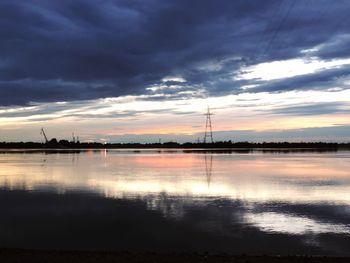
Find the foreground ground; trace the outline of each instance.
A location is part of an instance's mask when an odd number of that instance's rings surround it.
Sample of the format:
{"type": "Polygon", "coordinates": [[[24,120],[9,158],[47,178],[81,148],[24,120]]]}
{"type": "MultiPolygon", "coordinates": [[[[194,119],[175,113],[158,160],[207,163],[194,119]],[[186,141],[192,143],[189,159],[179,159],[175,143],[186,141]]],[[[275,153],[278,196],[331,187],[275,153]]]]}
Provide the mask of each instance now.
{"type": "Polygon", "coordinates": [[[319,257],[297,256],[276,257],[266,256],[247,256],[243,255],[239,256],[219,255],[193,254],[168,254],[146,253],[111,252],[84,252],[62,251],[41,251],[27,250],[5,249],[0,249],[0,263],[10,263],[22,262],[31,263],[31,262],[40,263],[48,262],[57,263],[66,262],[64,263],[83,262],[91,263],[100,262],[146,262],[144,263],[150,262],[154,263],[159,262],[167,262],[171,263],[184,262],[216,262],[259,263],[263,263],[267,262],[271,263],[280,262],[286,263],[293,262],[293,263],[300,262],[321,263],[325,262],[337,262],[341,263],[350,262],[350,258],[330,257],[319,257]]]}

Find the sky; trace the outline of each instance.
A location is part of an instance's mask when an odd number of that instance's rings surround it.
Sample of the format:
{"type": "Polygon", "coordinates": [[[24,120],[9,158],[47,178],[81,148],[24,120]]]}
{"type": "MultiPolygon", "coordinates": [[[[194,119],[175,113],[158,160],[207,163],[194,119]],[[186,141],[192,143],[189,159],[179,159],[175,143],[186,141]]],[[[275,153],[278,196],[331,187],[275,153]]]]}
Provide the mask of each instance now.
{"type": "Polygon", "coordinates": [[[346,0],[219,0],[73,0],[58,1],[44,0],[1,0],[0,5],[0,141],[44,141],[39,129],[44,128],[49,138],[71,139],[73,131],[81,141],[118,142],[198,141],[203,139],[207,106],[211,108],[214,140],[251,141],[319,141],[350,142],[350,2],[346,0]]]}

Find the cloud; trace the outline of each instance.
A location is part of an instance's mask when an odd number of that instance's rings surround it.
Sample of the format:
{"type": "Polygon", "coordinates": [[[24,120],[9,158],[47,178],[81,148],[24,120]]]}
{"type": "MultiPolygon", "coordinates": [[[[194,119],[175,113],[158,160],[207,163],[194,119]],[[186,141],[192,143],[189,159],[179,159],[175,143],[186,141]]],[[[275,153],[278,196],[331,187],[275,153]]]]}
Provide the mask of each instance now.
{"type": "MultiPolygon", "coordinates": [[[[327,1],[318,1],[316,5],[308,5],[304,2],[298,1],[292,6],[290,1],[222,1],[218,4],[211,1],[183,1],[153,0],[146,3],[142,1],[91,1],[43,1],[31,2],[13,0],[0,2],[0,105],[26,105],[32,102],[47,102],[85,100],[100,98],[148,94],[147,87],[158,84],[165,78],[174,76],[179,78],[175,82],[183,87],[183,98],[224,94],[241,93],[241,85],[249,85],[251,80],[237,81],[232,79],[233,74],[243,66],[256,65],[263,62],[286,60],[302,56],[301,51],[322,45],[316,55],[327,59],[348,57],[347,47],[349,30],[344,21],[349,9],[346,2],[338,1],[331,4],[327,1]],[[199,93],[192,90],[206,90],[199,93]]],[[[166,90],[158,99],[168,99],[175,95],[166,95],[173,90],[166,90]]],[[[305,78],[303,88],[313,88],[308,83],[309,79],[305,78]]],[[[168,85],[174,84],[174,78],[169,81],[168,85]]],[[[293,88],[288,86],[280,90],[293,88]]],[[[271,92],[277,90],[270,87],[271,92]]],[[[259,92],[262,88],[253,91],[259,92]]]]}
{"type": "Polygon", "coordinates": [[[103,100],[104,99],[94,100],[49,103],[43,103],[21,107],[17,106],[10,109],[7,107],[0,108],[0,118],[5,118],[15,120],[19,118],[23,120],[48,121],[63,118],[74,118],[78,120],[88,119],[122,119],[145,115],[155,115],[159,116],[164,114],[167,115],[171,114],[178,115],[193,115],[199,113],[195,111],[180,111],[172,105],[163,105],[163,108],[159,105],[144,104],[145,99],[138,97],[132,97],[129,102],[126,98],[121,99],[103,100]]]}
{"type": "Polygon", "coordinates": [[[318,56],[319,57],[327,59],[341,58],[344,57],[350,57],[350,52],[348,48],[348,47],[350,43],[350,34],[342,34],[344,35],[337,36],[324,43],[317,47],[315,51],[310,53],[312,53],[318,56]]]}
{"type": "MultiPolygon", "coordinates": [[[[241,130],[219,131],[214,131],[214,141],[224,141],[231,140],[234,142],[240,142],[244,141],[257,142],[285,141],[298,142],[304,141],[309,142],[317,142],[321,141],[330,142],[346,142],[350,140],[349,132],[350,126],[348,125],[340,125],[336,126],[297,129],[279,130],[267,130],[263,131],[253,130],[241,130]]],[[[178,134],[174,133],[160,134],[155,133],[149,134],[129,134],[115,135],[95,134],[92,139],[97,140],[102,137],[106,139],[110,142],[120,142],[125,143],[132,142],[151,143],[158,142],[159,138],[161,138],[163,142],[171,141],[182,142],[196,142],[198,139],[203,140],[204,133],[200,132],[189,135],[183,134],[178,134]]]]}
{"type": "Polygon", "coordinates": [[[258,79],[266,81],[270,80],[291,78],[292,77],[320,72],[322,70],[335,69],[350,65],[350,59],[334,60],[326,61],[318,59],[312,58],[306,59],[295,59],[280,61],[276,61],[264,63],[242,69],[242,73],[236,76],[237,79],[258,79]]]}
{"type": "Polygon", "coordinates": [[[344,114],[350,114],[350,104],[338,102],[328,102],[324,103],[317,103],[300,105],[275,108],[273,110],[267,111],[273,114],[281,115],[304,116],[318,115],[331,114],[341,113],[344,114]]]}
{"type": "Polygon", "coordinates": [[[335,68],[319,71],[312,74],[307,74],[296,76],[291,78],[283,79],[279,79],[271,81],[265,81],[263,82],[259,81],[257,85],[247,91],[255,93],[258,92],[280,92],[294,90],[322,90],[327,91],[348,89],[350,82],[349,83],[350,75],[350,67],[345,66],[335,68]]]}

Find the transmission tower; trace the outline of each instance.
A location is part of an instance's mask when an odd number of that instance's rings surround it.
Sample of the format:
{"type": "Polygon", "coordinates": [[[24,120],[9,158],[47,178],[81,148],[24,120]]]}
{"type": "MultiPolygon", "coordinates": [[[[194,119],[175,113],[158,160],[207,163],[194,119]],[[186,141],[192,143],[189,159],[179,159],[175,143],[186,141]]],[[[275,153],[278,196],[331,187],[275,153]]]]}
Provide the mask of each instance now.
{"type": "Polygon", "coordinates": [[[212,113],[210,113],[210,109],[208,105],[207,113],[205,114],[206,116],[206,124],[204,138],[203,142],[205,143],[209,142],[213,143],[214,142],[213,139],[212,128],[211,117],[212,113]]]}

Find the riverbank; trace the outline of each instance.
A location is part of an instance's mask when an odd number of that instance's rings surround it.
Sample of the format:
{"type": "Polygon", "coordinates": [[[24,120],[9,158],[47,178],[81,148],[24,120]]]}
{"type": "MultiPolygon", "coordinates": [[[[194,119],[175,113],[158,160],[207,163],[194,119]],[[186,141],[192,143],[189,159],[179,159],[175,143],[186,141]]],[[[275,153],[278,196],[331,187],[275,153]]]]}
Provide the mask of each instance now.
{"type": "Polygon", "coordinates": [[[185,143],[170,142],[160,143],[109,143],[87,142],[71,142],[64,140],[57,141],[56,139],[53,139],[47,143],[29,142],[0,142],[0,149],[156,149],[213,149],[230,149],[235,150],[270,149],[300,149],[323,150],[328,150],[332,151],[339,150],[350,150],[350,143],[339,143],[317,142],[265,142],[261,143],[225,141],[209,143],[193,143],[189,142],[185,143]]]}
{"type": "Polygon", "coordinates": [[[215,262],[224,263],[228,262],[245,263],[263,263],[267,262],[272,263],[277,263],[281,262],[286,263],[295,262],[308,263],[328,263],[332,262],[341,263],[350,262],[350,258],[344,257],[333,257],[299,256],[285,256],[281,257],[277,256],[253,256],[239,255],[235,256],[229,255],[188,254],[165,254],[146,252],[134,253],[136,252],[123,252],[101,251],[50,251],[32,250],[10,249],[0,249],[0,262],[5,263],[24,262],[29,263],[36,262],[69,263],[84,262],[88,263],[115,262],[121,263],[128,262],[134,263],[139,262],[150,262],[154,263],[159,262],[173,263],[182,262],[199,262],[215,262]]]}

